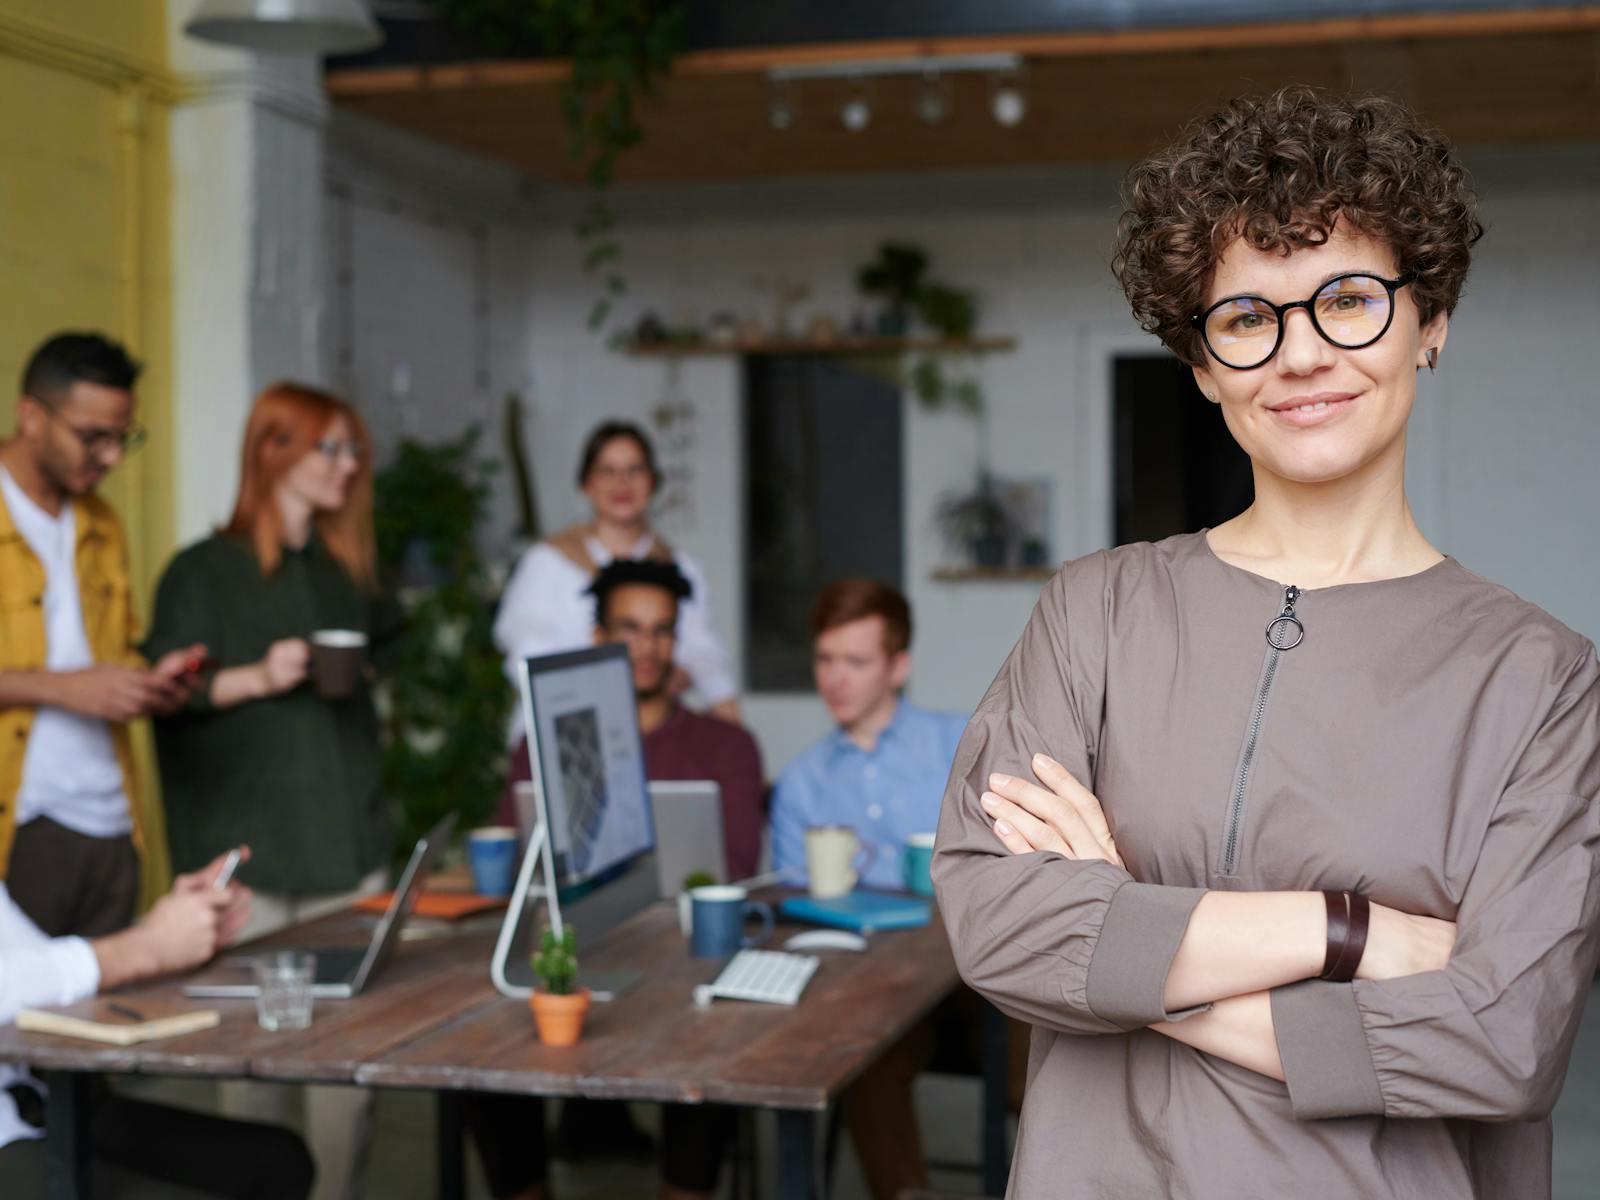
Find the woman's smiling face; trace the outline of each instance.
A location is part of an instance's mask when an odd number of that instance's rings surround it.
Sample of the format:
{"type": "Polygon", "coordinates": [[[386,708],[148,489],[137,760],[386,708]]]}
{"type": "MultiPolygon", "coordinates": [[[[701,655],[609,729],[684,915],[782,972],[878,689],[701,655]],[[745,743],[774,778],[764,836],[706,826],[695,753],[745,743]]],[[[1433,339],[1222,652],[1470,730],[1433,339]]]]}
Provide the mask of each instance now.
{"type": "MultiPolygon", "coordinates": [[[[1393,322],[1381,338],[1360,350],[1333,346],[1317,332],[1303,307],[1286,313],[1279,351],[1263,365],[1244,370],[1230,369],[1209,356],[1193,370],[1201,392],[1220,404],[1227,426],[1258,469],[1298,483],[1328,482],[1349,476],[1400,445],[1415,395],[1416,371],[1427,363],[1426,352],[1443,346],[1449,319],[1441,312],[1423,327],[1408,287],[1395,291],[1393,322]]],[[[1202,311],[1223,298],[1252,295],[1280,304],[1308,299],[1333,278],[1354,272],[1391,279],[1399,275],[1394,252],[1388,245],[1338,222],[1324,244],[1300,248],[1288,254],[1258,250],[1237,238],[1221,256],[1203,300],[1202,311]]]]}

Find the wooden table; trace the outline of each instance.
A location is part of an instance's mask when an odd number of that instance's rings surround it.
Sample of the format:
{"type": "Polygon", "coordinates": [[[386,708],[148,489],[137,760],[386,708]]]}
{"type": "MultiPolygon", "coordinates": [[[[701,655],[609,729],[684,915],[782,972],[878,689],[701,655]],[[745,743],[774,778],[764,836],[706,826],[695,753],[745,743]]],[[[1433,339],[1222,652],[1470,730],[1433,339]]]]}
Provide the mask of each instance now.
{"type": "MultiPolygon", "coordinates": [[[[0,1060],[31,1064],[48,1086],[52,1200],[88,1199],[87,1111],[91,1073],[207,1076],[434,1090],[441,1094],[441,1196],[461,1194],[460,1130],[450,1099],[466,1091],[738,1105],[777,1110],[780,1196],[808,1200],[820,1192],[816,1120],[875,1059],[960,984],[941,922],[920,929],[876,934],[867,953],[828,953],[796,1007],[719,1001],[701,1010],[692,1005],[693,987],[714,977],[722,963],[689,957],[671,906],[657,904],[616,929],[583,954],[585,965],[596,970],[643,970],[644,981],[612,1002],[592,1006],[580,1044],[559,1050],[538,1044],[526,1004],[501,997],[487,980],[492,937],[479,933],[406,942],[362,996],[348,1001],[319,1001],[310,1029],[272,1034],[259,1028],[251,1001],[206,1001],[224,1014],[220,1027],[127,1049],[0,1028],[0,1060]]],[[[1005,1175],[1003,1024],[996,1015],[985,1035],[985,1189],[999,1191],[1005,1175]]],[[[350,944],[366,937],[364,920],[349,912],[277,934],[259,945],[350,944]]],[[[176,993],[180,984],[169,981],[124,990],[129,1003],[176,993]]],[[[791,929],[781,924],[774,945],[791,929]]]]}

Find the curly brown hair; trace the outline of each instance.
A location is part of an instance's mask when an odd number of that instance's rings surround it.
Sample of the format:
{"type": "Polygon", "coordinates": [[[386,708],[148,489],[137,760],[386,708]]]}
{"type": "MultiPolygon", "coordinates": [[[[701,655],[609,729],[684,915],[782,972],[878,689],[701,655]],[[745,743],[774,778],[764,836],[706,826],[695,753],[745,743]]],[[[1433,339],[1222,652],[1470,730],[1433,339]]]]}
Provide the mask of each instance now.
{"type": "Polygon", "coordinates": [[[1202,362],[1201,341],[1189,318],[1197,313],[1212,273],[1228,245],[1240,236],[1257,249],[1282,252],[1325,242],[1337,219],[1393,247],[1401,274],[1413,278],[1412,293],[1423,323],[1456,307],[1468,269],[1472,245],[1484,234],[1468,177],[1443,136],[1425,127],[1407,107],[1386,97],[1332,98],[1297,84],[1263,97],[1238,98],[1222,110],[1190,126],[1177,142],[1139,162],[1127,175],[1113,267],[1139,323],[1187,363],[1202,362]]]}

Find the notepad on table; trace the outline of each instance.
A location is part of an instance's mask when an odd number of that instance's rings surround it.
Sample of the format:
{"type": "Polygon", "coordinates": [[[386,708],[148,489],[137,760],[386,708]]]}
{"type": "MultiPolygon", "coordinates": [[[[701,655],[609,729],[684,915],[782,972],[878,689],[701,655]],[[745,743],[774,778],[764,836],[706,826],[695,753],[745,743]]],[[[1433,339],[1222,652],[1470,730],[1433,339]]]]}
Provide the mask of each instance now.
{"type": "Polygon", "coordinates": [[[794,896],[783,899],[780,904],[781,914],[803,921],[869,933],[876,930],[889,930],[919,927],[929,923],[931,911],[928,901],[914,897],[862,891],[854,891],[843,896],[820,900],[810,896],[794,896]]]}
{"type": "MultiPolygon", "coordinates": [[[[452,921],[506,907],[509,901],[508,896],[488,896],[474,893],[443,890],[423,890],[412,911],[413,916],[424,919],[452,921]]],[[[387,910],[392,898],[392,892],[383,892],[354,901],[353,907],[358,911],[380,915],[387,910]]]]}
{"type": "Polygon", "coordinates": [[[172,1006],[154,1007],[143,999],[130,1007],[102,997],[59,1008],[25,1008],[17,1014],[16,1026],[21,1031],[51,1034],[122,1046],[197,1032],[217,1026],[222,1018],[217,1010],[172,1006]]]}

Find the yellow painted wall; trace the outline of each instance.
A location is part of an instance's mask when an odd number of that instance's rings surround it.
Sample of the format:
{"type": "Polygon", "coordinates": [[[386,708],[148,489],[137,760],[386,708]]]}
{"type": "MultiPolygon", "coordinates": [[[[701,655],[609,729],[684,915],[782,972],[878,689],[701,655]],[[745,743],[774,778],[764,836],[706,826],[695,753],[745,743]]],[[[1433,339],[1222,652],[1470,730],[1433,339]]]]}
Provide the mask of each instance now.
{"type": "MultiPolygon", "coordinates": [[[[128,533],[138,608],[147,615],[155,579],[173,547],[173,439],[171,435],[171,336],[168,117],[175,86],[166,69],[164,0],[0,0],[0,237],[0,431],[12,429],[18,379],[28,354],[46,335],[67,328],[100,330],[122,341],[147,365],[139,389],[139,419],[152,433],[147,443],[108,479],[103,492],[122,515],[128,533]]],[[[146,859],[146,890],[163,887],[168,870],[147,736],[141,733],[141,764],[150,838],[146,859]]]]}

